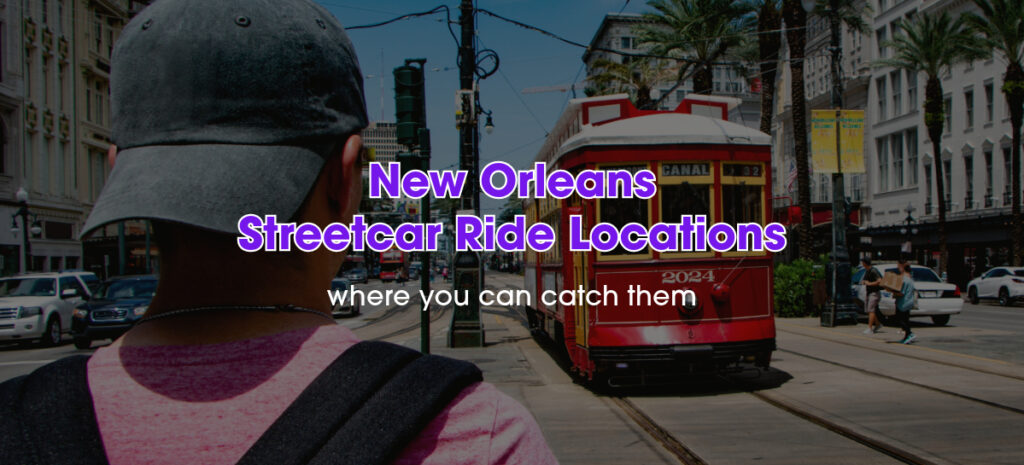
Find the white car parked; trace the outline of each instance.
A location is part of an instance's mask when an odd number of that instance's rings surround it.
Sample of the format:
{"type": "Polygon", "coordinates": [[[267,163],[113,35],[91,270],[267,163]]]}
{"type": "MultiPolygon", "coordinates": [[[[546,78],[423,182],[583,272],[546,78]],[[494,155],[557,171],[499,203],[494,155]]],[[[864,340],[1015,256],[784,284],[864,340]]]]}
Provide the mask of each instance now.
{"type": "Polygon", "coordinates": [[[968,283],[968,298],[972,304],[976,304],[982,299],[996,299],[1003,306],[1010,306],[1015,300],[1024,298],[1024,267],[997,267],[990,270],[979,277],[974,279],[968,283]]]}
{"type": "MultiPolygon", "coordinates": [[[[955,284],[943,282],[935,272],[928,267],[912,266],[911,270],[917,292],[917,305],[910,312],[911,317],[929,316],[935,325],[944,325],[948,323],[951,315],[961,313],[964,302],[959,289],[955,284]]],[[[866,298],[866,290],[864,285],[860,284],[865,273],[865,269],[859,266],[852,276],[852,282],[855,295],[861,306],[861,312],[863,312],[863,303],[866,298]]],[[[879,309],[883,316],[888,317],[895,314],[895,298],[891,292],[882,289],[879,309]]],[[[882,275],[886,272],[896,272],[897,264],[879,264],[875,266],[882,275]]]]}
{"type": "Polygon", "coordinates": [[[91,298],[92,284],[98,283],[98,278],[91,272],[62,272],[60,273],[41,273],[20,275],[0,280],[0,341],[39,341],[46,345],[58,345],[62,339],[62,334],[70,331],[74,308],[86,299],[91,298]]]}

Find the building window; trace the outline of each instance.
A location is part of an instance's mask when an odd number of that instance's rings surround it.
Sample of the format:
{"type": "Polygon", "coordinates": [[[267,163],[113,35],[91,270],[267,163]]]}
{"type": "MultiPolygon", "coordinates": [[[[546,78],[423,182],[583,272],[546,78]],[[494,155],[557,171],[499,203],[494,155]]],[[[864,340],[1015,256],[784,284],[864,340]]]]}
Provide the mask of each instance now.
{"type": "Polygon", "coordinates": [[[902,72],[898,70],[890,73],[891,89],[892,91],[893,115],[897,116],[902,114],[902,85],[901,78],[902,72]]]}
{"type": "Polygon", "coordinates": [[[876,41],[878,48],[878,54],[879,58],[885,58],[888,56],[887,49],[883,44],[887,39],[886,28],[884,27],[876,30],[876,41]]]}
{"type": "Polygon", "coordinates": [[[876,80],[876,88],[878,100],[878,120],[882,121],[887,119],[887,110],[886,106],[887,102],[886,83],[886,77],[881,77],[876,80]]]}
{"type": "Polygon", "coordinates": [[[973,126],[974,118],[974,97],[973,90],[965,90],[964,94],[965,108],[965,114],[966,130],[970,130],[973,126]]]}
{"type": "Polygon", "coordinates": [[[1012,198],[1012,174],[1011,167],[1012,169],[1011,148],[1009,147],[1003,147],[1004,173],[1004,206],[1010,205],[1010,201],[1012,198]]]}
{"type": "Polygon", "coordinates": [[[984,152],[985,172],[985,190],[984,207],[988,208],[993,206],[993,201],[992,197],[993,191],[992,176],[993,178],[993,154],[991,150],[987,150],[984,152]]]}
{"type": "Polygon", "coordinates": [[[65,196],[66,186],[66,166],[65,161],[66,147],[66,143],[58,143],[56,146],[57,150],[55,160],[55,170],[56,176],[54,194],[61,197],[65,196]]]}
{"type": "Polygon", "coordinates": [[[42,84],[43,101],[44,105],[48,107],[51,106],[50,77],[50,71],[49,60],[44,58],[42,62],[42,84]]]}
{"type": "Polygon", "coordinates": [[[57,10],[58,8],[57,23],[57,32],[59,36],[64,36],[64,0],[58,0],[58,5],[57,10]]]}
{"type": "Polygon", "coordinates": [[[885,192],[889,190],[889,167],[888,146],[886,138],[880,138],[876,140],[877,149],[879,160],[879,178],[878,180],[879,192],[885,192]]]}
{"type": "Polygon", "coordinates": [[[894,187],[898,189],[904,187],[904,162],[903,139],[901,132],[892,135],[890,140],[891,144],[892,166],[893,166],[892,173],[894,187]]]}
{"type": "Polygon", "coordinates": [[[943,104],[944,122],[945,128],[944,130],[947,135],[952,132],[951,120],[952,106],[952,98],[948,96],[944,98],[943,104]]]}
{"type": "Polygon", "coordinates": [[[50,148],[51,140],[47,138],[43,138],[39,143],[40,153],[38,157],[37,156],[38,163],[36,167],[36,176],[37,180],[36,191],[43,193],[48,194],[50,189],[49,182],[49,178],[50,174],[49,170],[50,152],[50,148]]]}
{"type": "Polygon", "coordinates": [[[908,165],[908,185],[917,185],[918,181],[918,150],[917,129],[914,128],[906,131],[906,138],[905,136],[908,165]]]}
{"type": "Polygon", "coordinates": [[[42,12],[41,16],[43,25],[48,25],[49,13],[49,0],[42,0],[42,12]]]}
{"type": "Polygon", "coordinates": [[[94,37],[95,50],[98,54],[102,49],[102,43],[103,39],[102,34],[102,25],[100,17],[97,13],[94,19],[94,29],[93,33],[94,37]]]}
{"type": "Polygon", "coordinates": [[[965,194],[964,209],[967,210],[973,209],[974,194],[973,165],[973,155],[968,155],[964,157],[965,177],[965,194]]]}
{"type": "Polygon", "coordinates": [[[912,112],[917,110],[917,82],[918,78],[916,72],[907,72],[907,85],[908,107],[908,112],[912,112]]]}
{"type": "Polygon", "coordinates": [[[932,189],[932,174],[931,170],[926,167],[925,171],[925,185],[926,201],[926,214],[930,214],[930,207],[932,203],[933,196],[932,189]]]}
{"type": "Polygon", "coordinates": [[[994,116],[994,88],[992,82],[988,82],[984,84],[984,90],[986,102],[985,122],[990,124],[993,120],[994,116]]]}
{"type": "Polygon", "coordinates": [[[943,172],[944,194],[947,211],[951,210],[951,160],[946,160],[942,162],[943,166],[944,174],[943,172]]]}

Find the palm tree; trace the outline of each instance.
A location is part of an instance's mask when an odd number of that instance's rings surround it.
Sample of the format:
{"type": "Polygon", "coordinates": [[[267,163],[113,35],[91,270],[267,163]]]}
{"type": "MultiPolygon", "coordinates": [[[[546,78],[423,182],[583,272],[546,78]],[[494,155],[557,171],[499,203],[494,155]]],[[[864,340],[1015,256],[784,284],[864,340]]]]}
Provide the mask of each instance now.
{"type": "Polygon", "coordinates": [[[762,0],[757,10],[757,22],[759,62],[761,86],[761,108],[760,131],[770,135],[774,107],[775,91],[775,83],[781,46],[781,31],[782,21],[779,0],[762,0]]]}
{"type": "Polygon", "coordinates": [[[1024,261],[1024,219],[1021,212],[1021,130],[1024,113],[1024,34],[1024,0],[973,0],[982,14],[968,13],[964,16],[967,23],[974,30],[985,37],[987,49],[998,51],[1008,63],[1003,79],[1002,90],[1009,105],[1012,133],[1011,163],[1012,189],[1012,215],[1013,219],[1012,242],[1014,264],[1019,267],[1024,261]]]}
{"type": "Polygon", "coordinates": [[[729,0],[650,0],[647,4],[657,11],[644,14],[645,23],[637,28],[640,42],[650,45],[650,53],[654,55],[679,57],[683,64],[679,69],[677,81],[682,81],[692,68],[696,68],[693,77],[693,92],[703,94],[710,94],[713,88],[713,66],[728,55],[729,50],[739,45],[752,27],[751,7],[748,3],[729,0]]]}
{"type": "Polygon", "coordinates": [[[628,93],[636,108],[643,109],[648,109],[652,107],[651,92],[655,85],[670,78],[672,72],[661,64],[658,60],[647,58],[639,58],[620,63],[607,59],[595,60],[591,71],[595,74],[590,79],[590,86],[584,91],[588,96],[605,95],[619,93],[628,93]]]}
{"type": "Polygon", "coordinates": [[[943,109],[943,91],[940,77],[956,64],[986,57],[983,41],[966,25],[963,15],[954,20],[945,11],[937,15],[931,14],[920,14],[913,22],[901,21],[899,25],[901,32],[882,45],[893,49],[893,58],[876,60],[875,66],[888,66],[905,70],[911,73],[925,72],[927,78],[925,91],[924,114],[925,123],[933,148],[933,163],[938,201],[940,254],[939,272],[946,272],[948,259],[946,221],[947,206],[945,200],[945,190],[940,146],[945,117],[943,109]]]}
{"type": "Polygon", "coordinates": [[[814,259],[812,233],[810,178],[809,168],[805,96],[804,91],[805,87],[803,74],[806,39],[806,12],[803,8],[800,0],[783,0],[782,14],[786,25],[786,36],[790,53],[789,62],[791,77],[791,106],[798,189],[798,201],[801,211],[801,230],[799,236],[799,249],[800,257],[806,259],[814,259]]]}

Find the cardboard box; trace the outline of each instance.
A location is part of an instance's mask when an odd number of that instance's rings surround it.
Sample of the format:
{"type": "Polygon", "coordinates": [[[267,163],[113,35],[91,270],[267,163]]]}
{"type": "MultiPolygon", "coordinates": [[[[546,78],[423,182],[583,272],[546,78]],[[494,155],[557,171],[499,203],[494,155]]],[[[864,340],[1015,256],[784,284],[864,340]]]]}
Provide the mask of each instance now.
{"type": "Polygon", "coordinates": [[[903,278],[902,274],[897,273],[889,271],[886,271],[884,275],[880,284],[884,288],[888,290],[893,291],[899,292],[902,288],[903,278]]]}

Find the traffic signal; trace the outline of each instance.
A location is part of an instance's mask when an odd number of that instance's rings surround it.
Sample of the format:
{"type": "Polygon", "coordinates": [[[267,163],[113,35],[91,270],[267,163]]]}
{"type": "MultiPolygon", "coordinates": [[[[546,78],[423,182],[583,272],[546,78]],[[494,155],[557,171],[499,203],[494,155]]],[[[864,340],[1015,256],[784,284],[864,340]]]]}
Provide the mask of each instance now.
{"type": "Polygon", "coordinates": [[[398,143],[410,147],[416,146],[419,141],[419,130],[426,127],[425,106],[424,75],[423,66],[426,59],[406,59],[404,65],[394,69],[396,109],[396,130],[398,143]]]}

